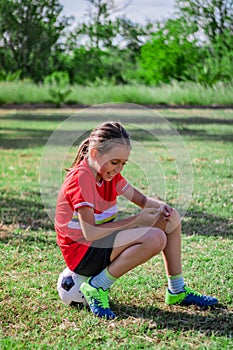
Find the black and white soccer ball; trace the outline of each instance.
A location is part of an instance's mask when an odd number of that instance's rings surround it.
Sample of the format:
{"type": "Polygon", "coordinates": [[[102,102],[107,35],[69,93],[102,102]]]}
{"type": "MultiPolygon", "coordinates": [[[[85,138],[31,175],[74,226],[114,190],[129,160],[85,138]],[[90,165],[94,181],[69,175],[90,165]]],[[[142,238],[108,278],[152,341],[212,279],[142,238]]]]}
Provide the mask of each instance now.
{"type": "Polygon", "coordinates": [[[67,305],[87,304],[85,299],[80,289],[81,284],[87,279],[87,276],[83,276],[71,271],[67,266],[62,273],[59,276],[57,283],[57,289],[61,300],[67,305]]]}

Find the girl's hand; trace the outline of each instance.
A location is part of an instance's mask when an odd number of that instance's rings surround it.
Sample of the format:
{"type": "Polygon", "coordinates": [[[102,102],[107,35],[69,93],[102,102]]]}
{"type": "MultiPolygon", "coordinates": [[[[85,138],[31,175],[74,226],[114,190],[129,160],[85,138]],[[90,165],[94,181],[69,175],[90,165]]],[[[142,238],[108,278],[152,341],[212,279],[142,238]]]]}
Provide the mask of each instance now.
{"type": "Polygon", "coordinates": [[[147,208],[142,210],[136,217],[136,225],[141,226],[146,226],[151,227],[156,222],[158,218],[161,214],[161,207],[157,207],[159,208],[147,208]]]}
{"type": "Polygon", "coordinates": [[[166,204],[164,204],[161,213],[164,217],[164,220],[168,221],[170,216],[171,216],[172,212],[173,209],[168,205],[166,204]]]}
{"type": "Polygon", "coordinates": [[[161,208],[161,213],[163,217],[164,220],[168,221],[170,216],[171,216],[173,208],[171,207],[165,203],[161,201],[157,200],[156,199],[147,197],[147,199],[146,203],[145,208],[157,208],[155,209],[161,208]]]}

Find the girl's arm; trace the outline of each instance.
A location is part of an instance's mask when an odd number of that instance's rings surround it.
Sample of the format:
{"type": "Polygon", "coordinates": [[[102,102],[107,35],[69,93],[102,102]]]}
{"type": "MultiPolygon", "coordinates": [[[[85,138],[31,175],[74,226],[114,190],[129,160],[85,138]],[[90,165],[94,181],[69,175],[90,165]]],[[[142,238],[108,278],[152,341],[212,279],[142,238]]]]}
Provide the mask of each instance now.
{"type": "Polygon", "coordinates": [[[135,188],[131,186],[129,186],[129,187],[123,194],[123,196],[141,208],[147,208],[154,207],[158,208],[162,206],[160,205],[164,205],[164,203],[160,201],[146,196],[138,190],[135,188]]]}
{"type": "Polygon", "coordinates": [[[130,186],[124,193],[123,196],[141,208],[145,209],[146,208],[156,208],[156,209],[161,211],[162,215],[163,213],[165,217],[171,216],[172,208],[168,205],[164,203],[161,201],[146,196],[134,187],[130,186]]]}
{"type": "Polygon", "coordinates": [[[120,231],[129,229],[140,226],[140,225],[145,226],[152,226],[155,221],[155,219],[161,213],[155,208],[149,208],[145,209],[138,214],[122,220],[117,222],[112,222],[101,224],[95,224],[94,214],[94,210],[89,207],[85,206],[78,209],[79,220],[84,237],[88,241],[94,241],[101,238],[105,237],[116,231],[120,231]]]}

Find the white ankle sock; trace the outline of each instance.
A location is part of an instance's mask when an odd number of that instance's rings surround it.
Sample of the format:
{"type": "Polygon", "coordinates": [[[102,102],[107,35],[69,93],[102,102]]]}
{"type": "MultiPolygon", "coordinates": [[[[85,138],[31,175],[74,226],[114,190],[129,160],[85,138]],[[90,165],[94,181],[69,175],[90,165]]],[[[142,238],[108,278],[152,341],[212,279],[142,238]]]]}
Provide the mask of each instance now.
{"type": "Polygon", "coordinates": [[[183,286],[184,288],[184,280],[182,274],[178,274],[180,275],[170,276],[168,276],[168,288],[170,292],[174,294],[178,294],[180,292],[184,291],[183,286]]]}
{"type": "Polygon", "coordinates": [[[107,266],[102,272],[92,278],[89,282],[93,287],[97,288],[101,287],[104,290],[106,290],[110,288],[110,287],[114,282],[117,278],[113,277],[109,272],[107,268],[107,266]]]}

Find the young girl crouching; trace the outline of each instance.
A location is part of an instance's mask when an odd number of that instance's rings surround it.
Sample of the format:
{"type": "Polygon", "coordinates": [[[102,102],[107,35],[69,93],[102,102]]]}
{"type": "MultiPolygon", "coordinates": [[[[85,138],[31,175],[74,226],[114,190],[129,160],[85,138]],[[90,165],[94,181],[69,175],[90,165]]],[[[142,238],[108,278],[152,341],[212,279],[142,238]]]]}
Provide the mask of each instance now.
{"type": "Polygon", "coordinates": [[[57,242],[60,247],[67,265],[71,270],[81,275],[88,276],[87,280],[83,282],[80,288],[94,315],[111,319],[116,318],[109,306],[108,299],[109,289],[114,281],[135,267],[145,262],[157,254],[162,253],[168,281],[168,287],[166,291],[165,302],[170,305],[175,304],[187,305],[210,306],[218,302],[216,298],[198,293],[186,286],[182,274],[181,251],[181,224],[178,212],[166,204],[146,196],[128,183],[121,173],[130,156],[131,147],[129,134],[119,122],[106,122],[93,129],[89,137],[80,145],[76,158],[69,171],[59,193],[56,210],[55,227],[57,234],[57,242]],[[141,208],[140,213],[119,221],[114,221],[117,215],[117,198],[120,194],[141,208]]]}

